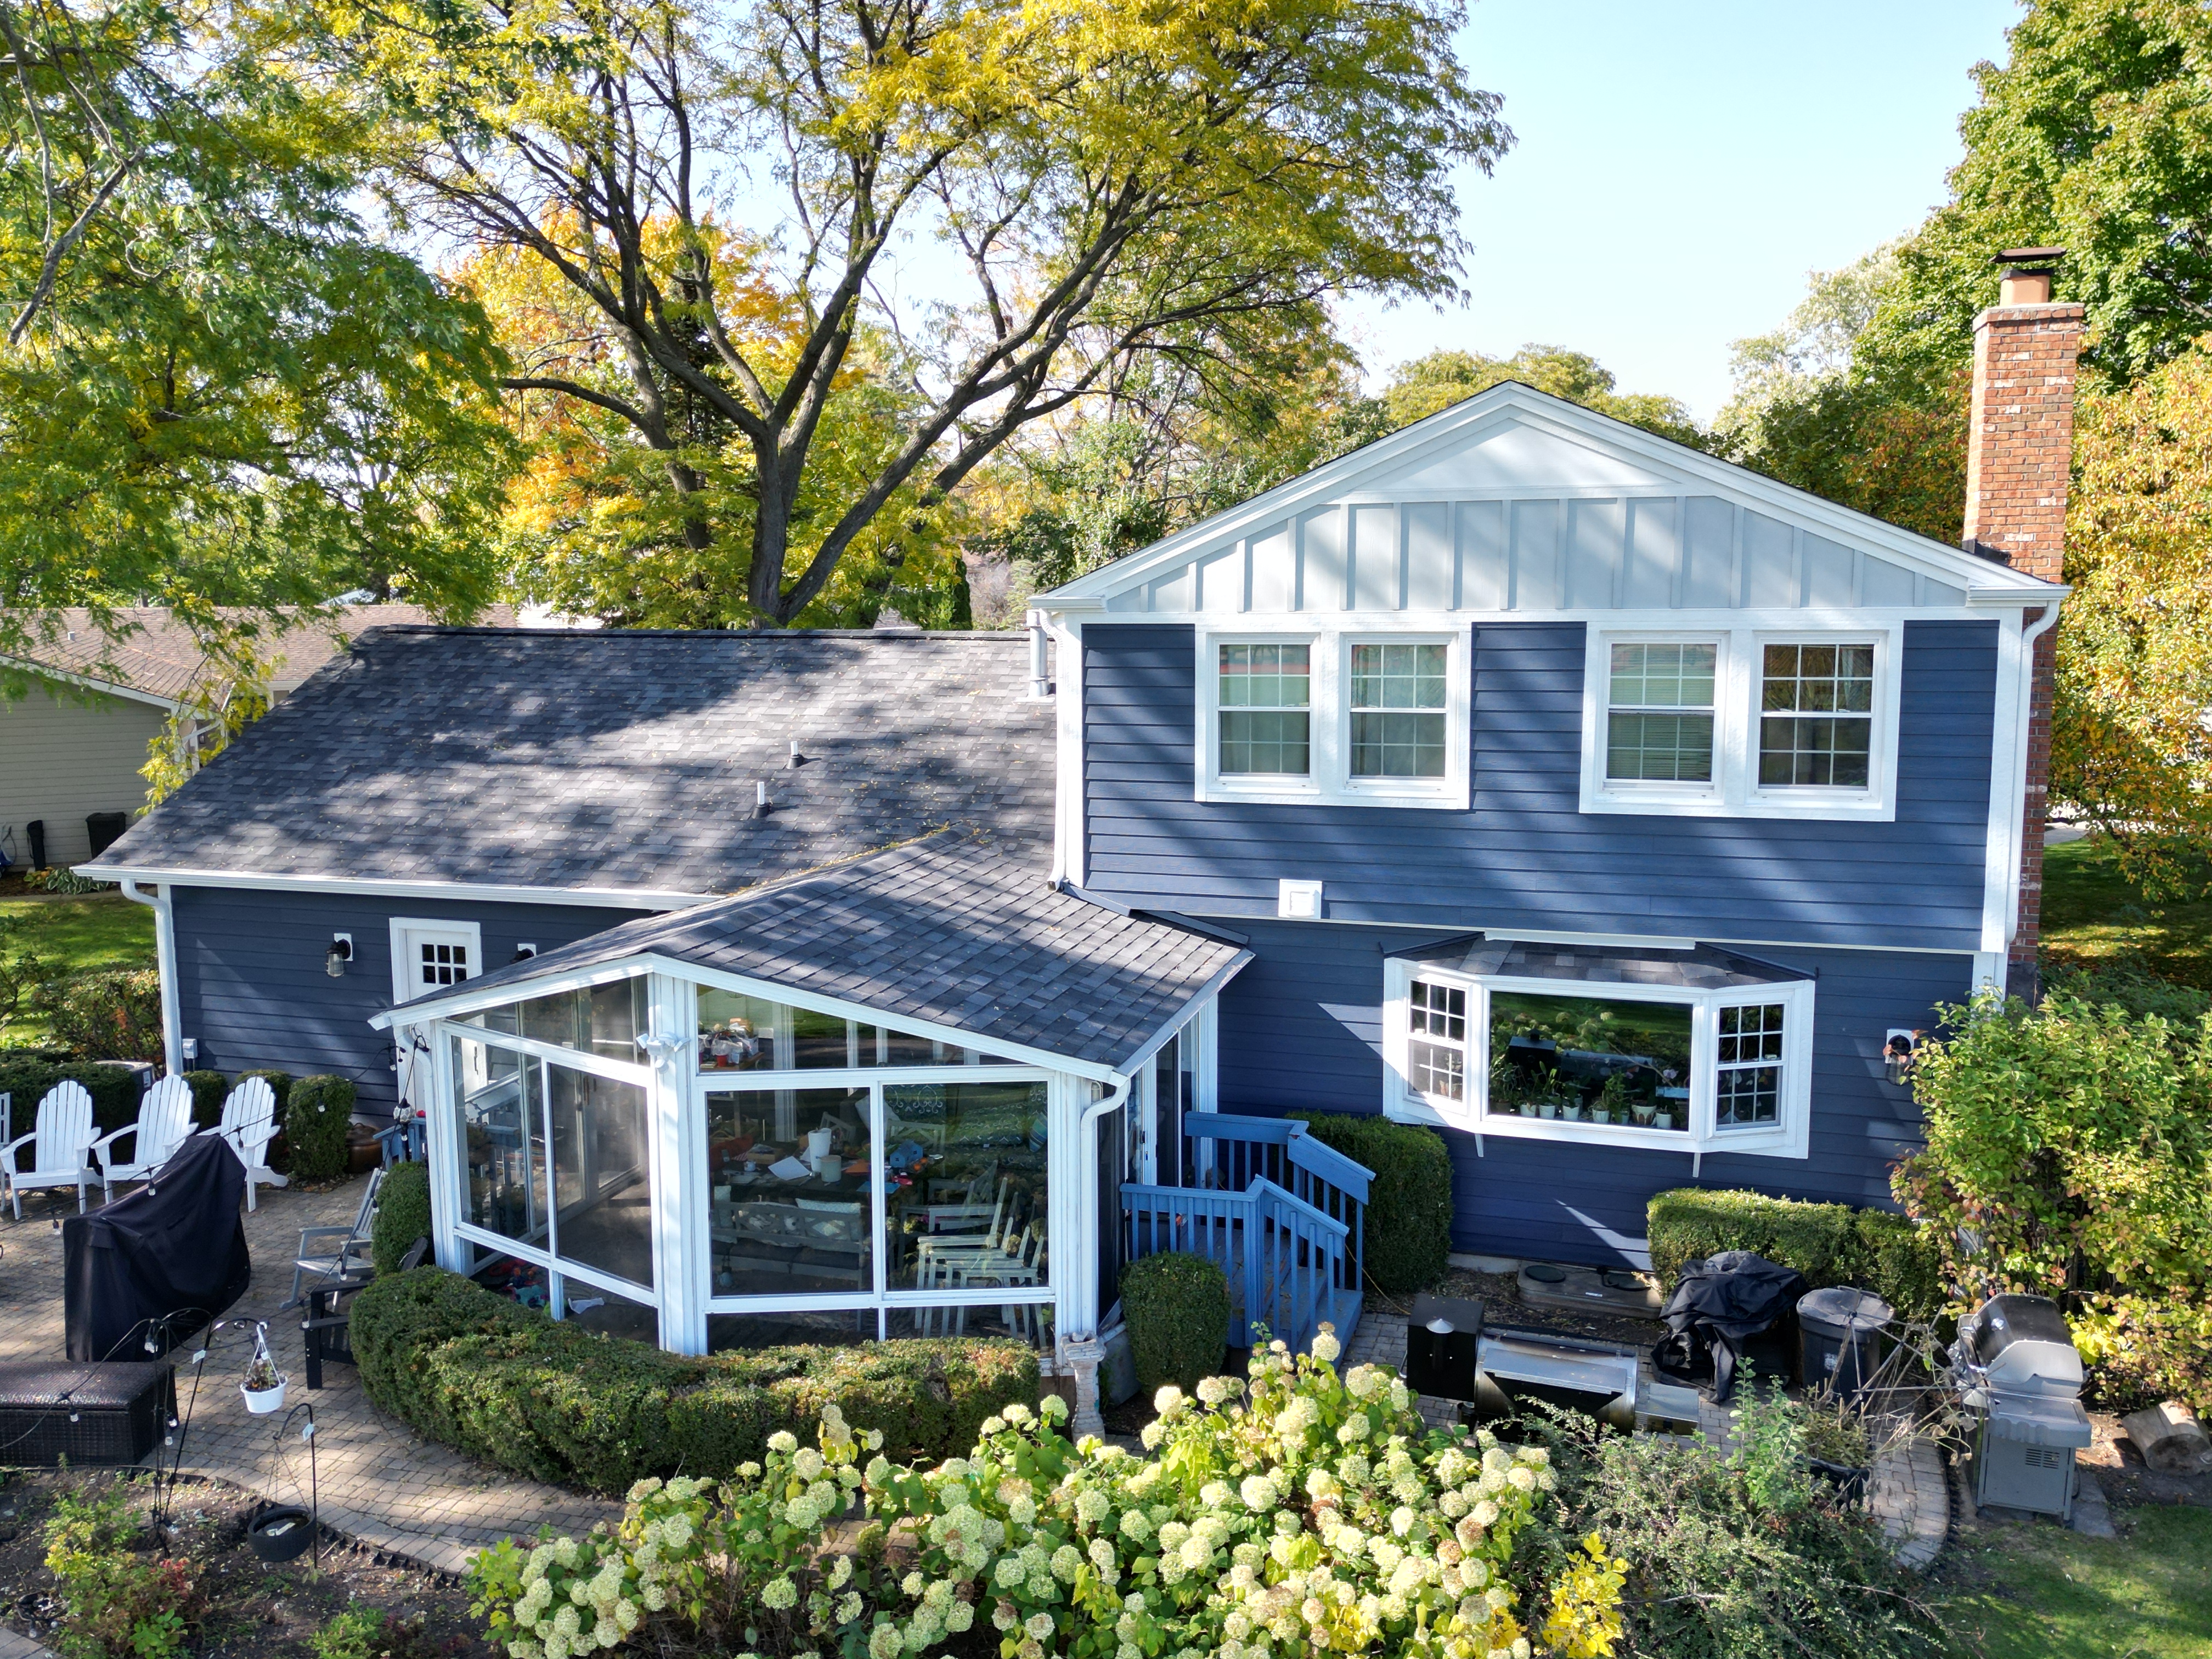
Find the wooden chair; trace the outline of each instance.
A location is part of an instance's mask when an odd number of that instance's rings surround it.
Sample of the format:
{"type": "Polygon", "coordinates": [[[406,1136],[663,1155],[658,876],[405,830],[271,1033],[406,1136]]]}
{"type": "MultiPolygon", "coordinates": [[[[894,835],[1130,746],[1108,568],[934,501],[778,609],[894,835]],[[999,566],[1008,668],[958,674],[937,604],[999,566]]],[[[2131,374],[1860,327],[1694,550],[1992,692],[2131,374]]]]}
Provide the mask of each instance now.
{"type": "Polygon", "coordinates": [[[67,1079],[53,1086],[38,1105],[33,1132],[0,1146],[0,1173],[11,1196],[15,1220],[21,1220],[21,1195],[25,1189],[76,1185],[81,1214],[86,1207],[85,1190],[92,1174],[86,1158],[95,1138],[91,1097],[82,1084],[67,1079]],[[33,1147],[30,1169],[21,1167],[21,1151],[27,1146],[33,1147]]]}
{"type": "Polygon", "coordinates": [[[246,1206],[250,1212],[257,1208],[256,1182],[283,1188],[289,1183],[287,1176],[266,1166],[266,1148],[276,1132],[274,1091],[265,1078],[247,1078],[233,1088],[225,1100],[221,1122],[214,1132],[223,1139],[240,1158],[246,1171],[246,1206]]]}
{"type": "Polygon", "coordinates": [[[380,1168],[372,1171],[354,1221],[349,1224],[317,1226],[301,1229],[290,1294],[282,1309],[288,1311],[302,1303],[301,1278],[309,1272],[319,1275],[318,1290],[328,1284],[360,1275],[367,1269],[373,1219],[386,1170],[380,1168]]]}
{"type": "Polygon", "coordinates": [[[91,1150],[100,1166],[104,1200],[112,1199],[113,1182],[150,1179],[192,1133],[192,1093],[183,1077],[172,1074],[157,1081],[143,1098],[136,1123],[94,1139],[91,1150]],[[115,1143],[132,1137],[132,1156],[128,1162],[116,1163],[115,1143]]]}

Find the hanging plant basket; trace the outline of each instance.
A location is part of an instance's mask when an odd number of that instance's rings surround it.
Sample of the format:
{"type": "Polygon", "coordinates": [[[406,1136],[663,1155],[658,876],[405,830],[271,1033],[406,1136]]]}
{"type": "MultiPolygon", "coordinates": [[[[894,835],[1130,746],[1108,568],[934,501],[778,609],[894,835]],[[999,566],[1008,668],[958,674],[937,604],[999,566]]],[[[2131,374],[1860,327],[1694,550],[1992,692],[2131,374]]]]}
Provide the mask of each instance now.
{"type": "Polygon", "coordinates": [[[265,1325],[257,1325],[253,1351],[240,1386],[248,1413],[258,1415],[270,1414],[283,1410],[289,1378],[276,1369],[267,1346],[265,1325]]]}
{"type": "Polygon", "coordinates": [[[280,1376],[272,1386],[258,1389],[241,1384],[241,1393],[250,1413],[259,1415],[271,1414],[283,1409],[289,1378],[280,1376]]]}
{"type": "Polygon", "coordinates": [[[295,1505],[274,1505],[262,1507],[247,1523],[246,1541],[250,1549],[261,1560],[272,1563],[289,1560],[306,1552],[313,1540],[315,1527],[309,1512],[295,1505]]]}

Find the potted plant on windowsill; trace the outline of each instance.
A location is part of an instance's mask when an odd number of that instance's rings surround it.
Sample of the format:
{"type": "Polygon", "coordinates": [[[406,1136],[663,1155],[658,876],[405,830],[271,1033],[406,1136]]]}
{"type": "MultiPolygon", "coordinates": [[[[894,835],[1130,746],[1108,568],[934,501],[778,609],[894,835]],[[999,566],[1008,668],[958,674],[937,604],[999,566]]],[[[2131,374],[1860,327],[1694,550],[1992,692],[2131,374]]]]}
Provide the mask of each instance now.
{"type": "Polygon", "coordinates": [[[276,1368],[266,1346],[265,1327],[257,1326],[254,1349],[240,1386],[248,1413],[259,1415],[274,1413],[283,1409],[289,1378],[276,1368]]]}

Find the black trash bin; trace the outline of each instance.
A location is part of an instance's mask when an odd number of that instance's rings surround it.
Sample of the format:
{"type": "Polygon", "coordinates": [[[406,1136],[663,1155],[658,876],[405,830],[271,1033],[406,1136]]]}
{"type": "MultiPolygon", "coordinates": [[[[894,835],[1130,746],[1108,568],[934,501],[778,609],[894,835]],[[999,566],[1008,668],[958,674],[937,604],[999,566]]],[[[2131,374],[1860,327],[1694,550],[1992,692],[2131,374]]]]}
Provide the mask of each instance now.
{"type": "Polygon", "coordinates": [[[128,826],[128,816],[120,811],[89,813],[85,820],[92,855],[97,858],[124,834],[128,826]]]}
{"type": "Polygon", "coordinates": [[[1811,1291],[1796,1304],[1800,1328],[1801,1374],[1808,1388],[1825,1389],[1847,1401],[1856,1398],[1878,1370],[1886,1350],[1885,1332],[1895,1316],[1893,1308],[1872,1292],[1838,1285],[1811,1291]]]}

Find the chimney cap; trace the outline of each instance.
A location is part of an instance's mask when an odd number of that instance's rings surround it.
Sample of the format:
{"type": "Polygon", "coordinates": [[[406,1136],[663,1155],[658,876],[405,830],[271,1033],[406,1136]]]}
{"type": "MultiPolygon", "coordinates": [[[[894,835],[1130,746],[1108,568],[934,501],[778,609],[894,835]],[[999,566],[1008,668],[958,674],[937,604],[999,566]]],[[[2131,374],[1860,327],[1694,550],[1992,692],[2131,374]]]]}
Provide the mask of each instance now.
{"type": "Polygon", "coordinates": [[[2015,270],[2022,274],[2047,271],[2065,256],[2067,250],[2062,246],[2020,248],[2002,251],[1994,256],[1991,263],[2008,267],[2008,275],[2015,270]]]}

